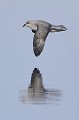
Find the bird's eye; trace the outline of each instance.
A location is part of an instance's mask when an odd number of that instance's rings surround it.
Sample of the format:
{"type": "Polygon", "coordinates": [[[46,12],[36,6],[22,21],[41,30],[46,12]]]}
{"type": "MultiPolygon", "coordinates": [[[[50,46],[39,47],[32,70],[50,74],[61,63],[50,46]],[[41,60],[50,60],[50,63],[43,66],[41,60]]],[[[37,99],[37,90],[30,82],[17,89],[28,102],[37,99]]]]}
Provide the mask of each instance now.
{"type": "Polygon", "coordinates": [[[29,24],[28,20],[26,23],[27,24],[29,24]]]}

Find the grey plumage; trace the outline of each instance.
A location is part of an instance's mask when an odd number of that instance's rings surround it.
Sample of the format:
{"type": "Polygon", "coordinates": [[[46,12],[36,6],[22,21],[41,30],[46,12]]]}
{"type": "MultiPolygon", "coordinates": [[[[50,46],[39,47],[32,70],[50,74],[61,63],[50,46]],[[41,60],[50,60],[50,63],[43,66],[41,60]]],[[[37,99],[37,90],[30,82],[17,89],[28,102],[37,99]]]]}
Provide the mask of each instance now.
{"type": "Polygon", "coordinates": [[[40,104],[50,104],[48,103],[54,104],[59,103],[57,102],[61,100],[62,92],[61,90],[52,88],[53,89],[47,88],[45,88],[45,86],[43,82],[43,78],[42,74],[38,68],[34,68],[33,73],[32,71],[30,85],[28,85],[28,89],[26,90],[27,89],[21,90],[20,91],[20,97],[19,97],[21,102],[23,103],[27,103],[40,104]]]}
{"type": "Polygon", "coordinates": [[[30,20],[26,22],[23,26],[23,27],[26,26],[30,28],[31,28],[32,32],[36,34],[34,34],[33,43],[33,50],[36,57],[40,55],[43,50],[47,36],[48,36],[49,32],[58,32],[68,30],[62,25],[53,25],[47,22],[40,20],[30,20]]]}
{"type": "Polygon", "coordinates": [[[42,81],[43,81],[42,75],[39,70],[40,69],[34,68],[33,72],[31,76],[31,83],[29,87],[29,92],[32,91],[34,92],[32,93],[37,93],[37,94],[45,92],[45,89],[44,89],[42,81]]]}

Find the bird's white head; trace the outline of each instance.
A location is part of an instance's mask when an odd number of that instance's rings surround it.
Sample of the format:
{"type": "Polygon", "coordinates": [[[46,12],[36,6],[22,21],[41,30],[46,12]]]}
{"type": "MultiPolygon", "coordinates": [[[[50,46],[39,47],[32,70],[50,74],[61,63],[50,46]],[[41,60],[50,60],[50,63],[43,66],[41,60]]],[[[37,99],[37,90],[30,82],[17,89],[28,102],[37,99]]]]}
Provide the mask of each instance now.
{"type": "Polygon", "coordinates": [[[24,28],[25,26],[31,28],[33,30],[37,30],[37,26],[34,20],[30,20],[26,22],[23,26],[24,28]]]}
{"type": "Polygon", "coordinates": [[[30,27],[31,23],[32,22],[28,21],[23,25],[23,27],[27,26],[25,27],[30,27]]]}

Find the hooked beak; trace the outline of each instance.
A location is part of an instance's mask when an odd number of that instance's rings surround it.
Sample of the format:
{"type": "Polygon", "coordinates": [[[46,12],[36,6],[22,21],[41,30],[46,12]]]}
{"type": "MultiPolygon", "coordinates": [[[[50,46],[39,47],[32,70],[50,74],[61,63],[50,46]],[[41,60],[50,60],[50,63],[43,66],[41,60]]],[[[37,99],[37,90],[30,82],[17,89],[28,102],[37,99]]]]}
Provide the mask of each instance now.
{"type": "Polygon", "coordinates": [[[25,24],[21,27],[25,27],[27,25],[25,24]]]}

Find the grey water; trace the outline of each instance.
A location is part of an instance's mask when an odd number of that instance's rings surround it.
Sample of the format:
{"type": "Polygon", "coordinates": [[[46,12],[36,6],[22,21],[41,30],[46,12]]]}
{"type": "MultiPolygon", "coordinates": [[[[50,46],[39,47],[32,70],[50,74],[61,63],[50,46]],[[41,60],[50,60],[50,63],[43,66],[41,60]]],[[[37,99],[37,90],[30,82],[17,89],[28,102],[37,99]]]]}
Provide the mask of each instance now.
{"type": "Polygon", "coordinates": [[[61,99],[61,97],[60,97],[62,94],[61,90],[55,89],[46,89],[43,84],[43,80],[42,75],[39,70],[40,69],[34,68],[31,78],[31,81],[29,82],[31,82],[27,89],[23,90],[20,90],[20,100],[22,103],[26,103],[39,104],[58,104],[58,101],[62,100],[61,99]]]}

